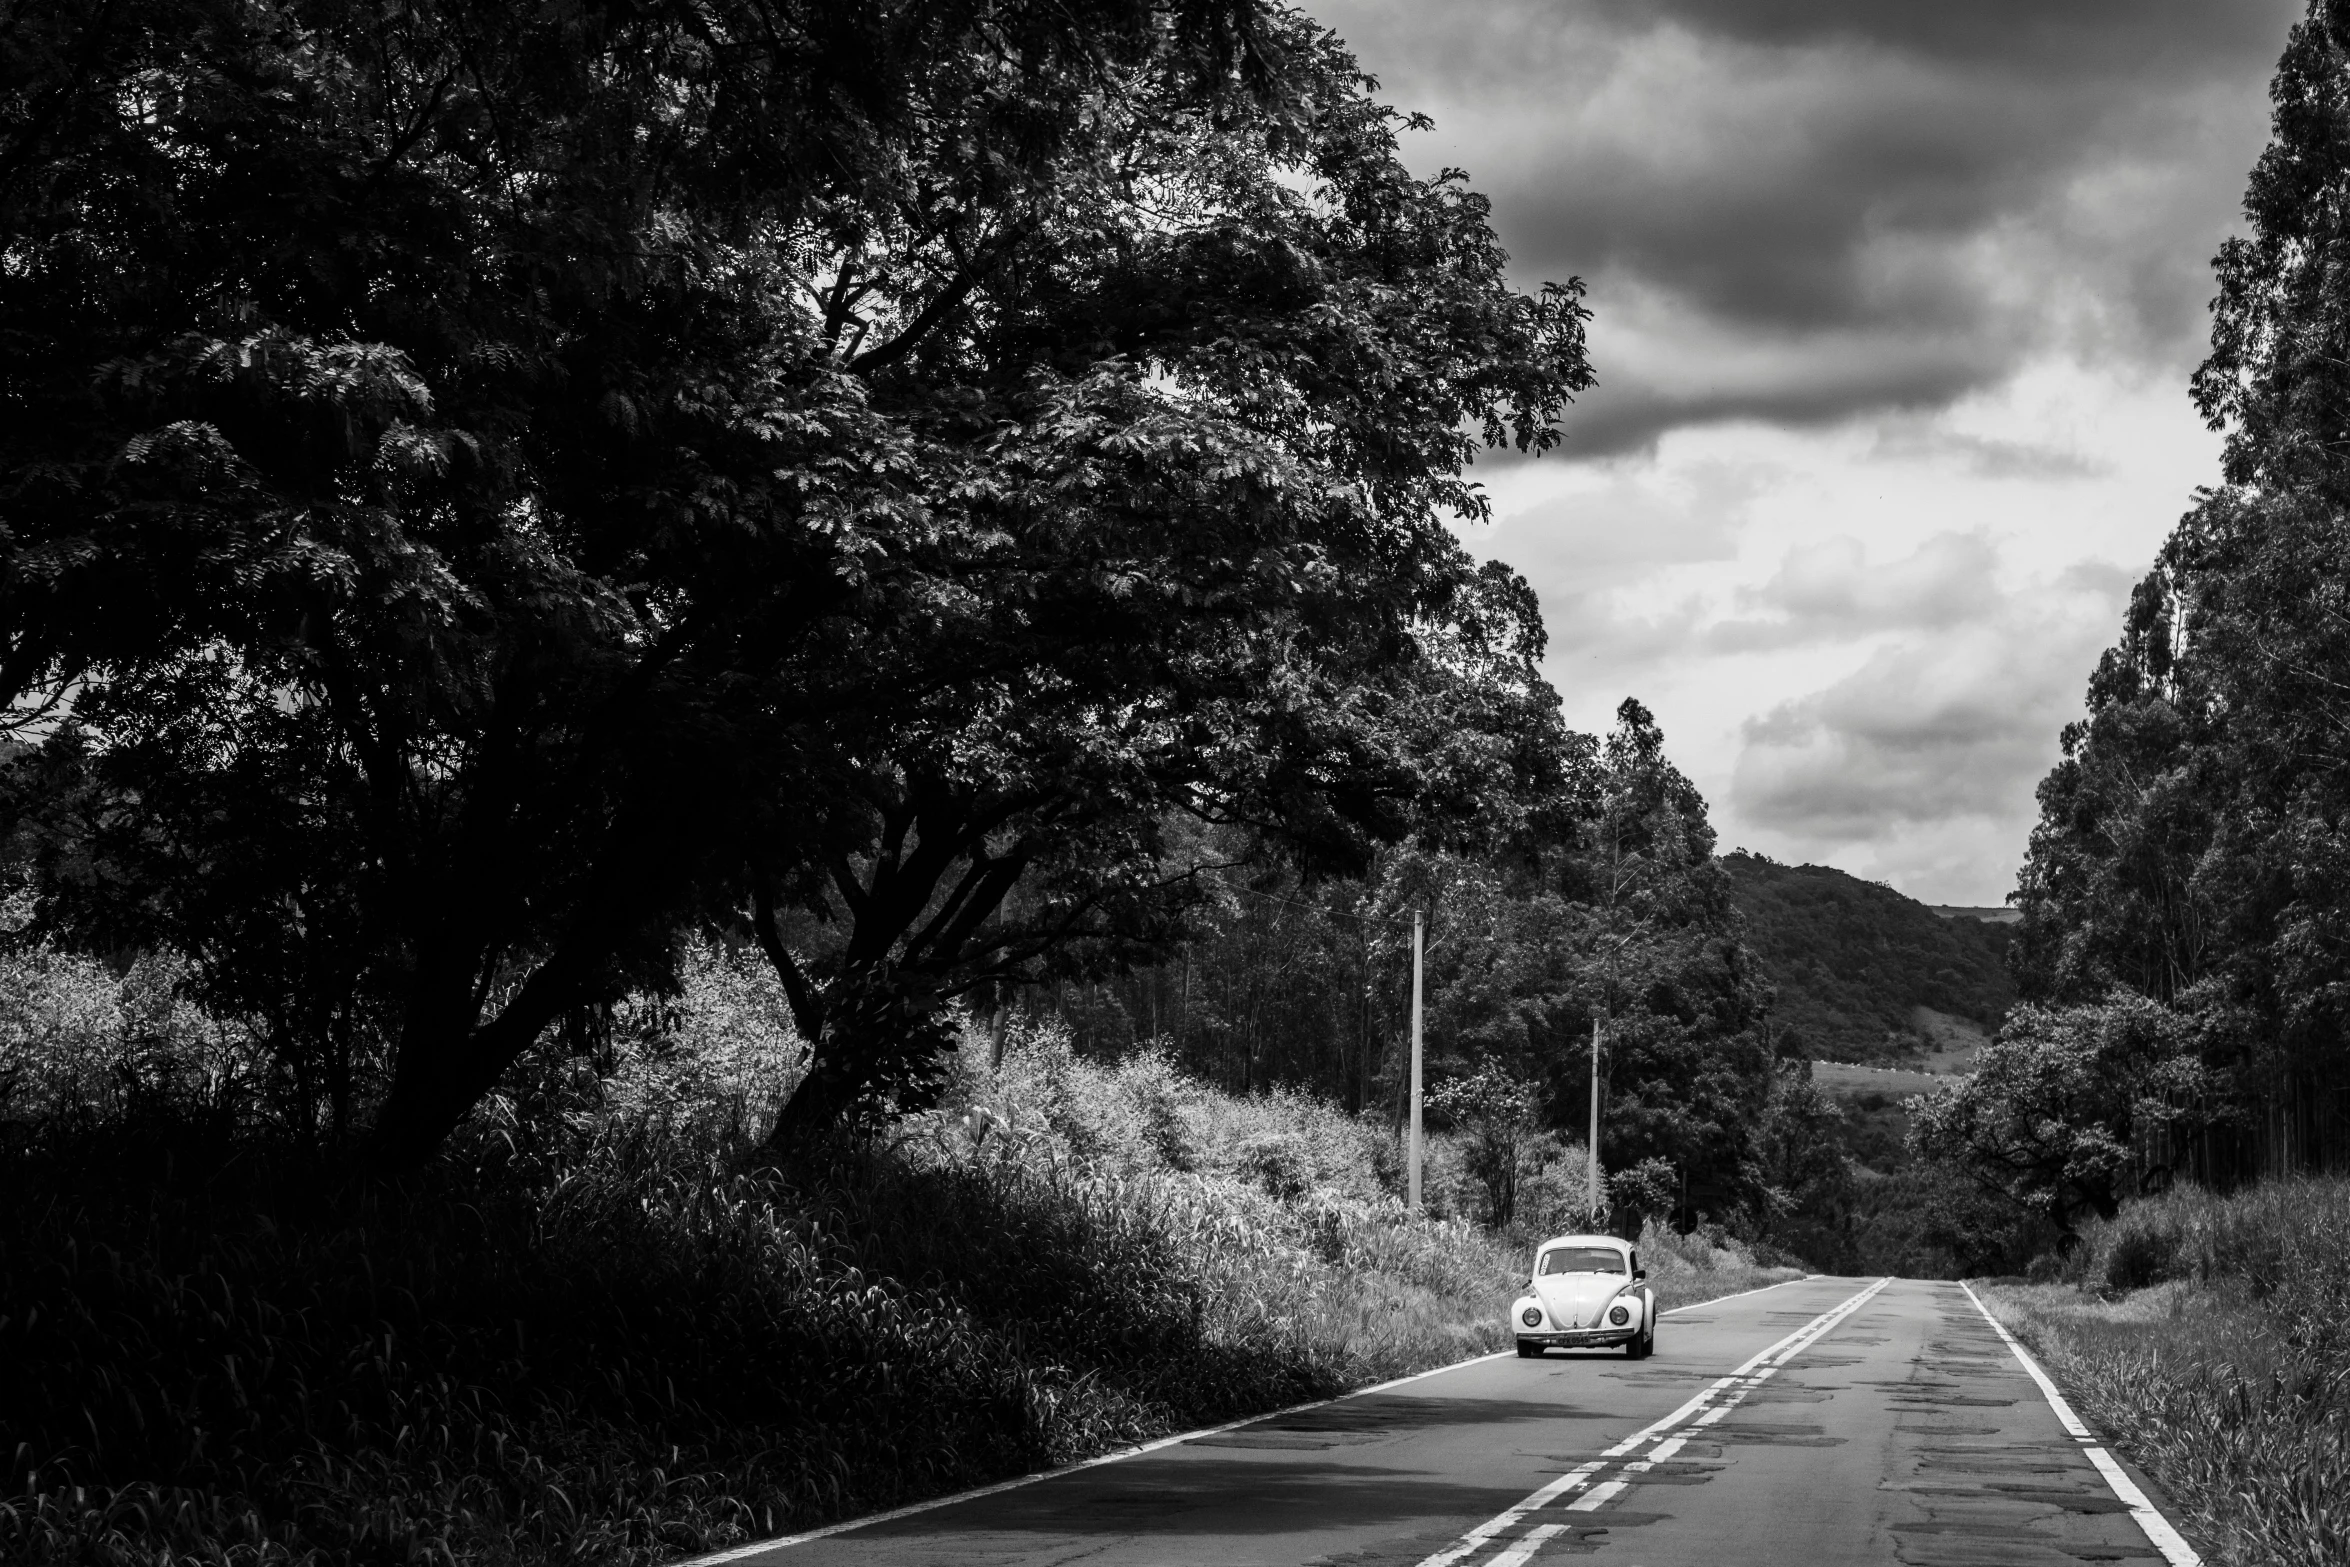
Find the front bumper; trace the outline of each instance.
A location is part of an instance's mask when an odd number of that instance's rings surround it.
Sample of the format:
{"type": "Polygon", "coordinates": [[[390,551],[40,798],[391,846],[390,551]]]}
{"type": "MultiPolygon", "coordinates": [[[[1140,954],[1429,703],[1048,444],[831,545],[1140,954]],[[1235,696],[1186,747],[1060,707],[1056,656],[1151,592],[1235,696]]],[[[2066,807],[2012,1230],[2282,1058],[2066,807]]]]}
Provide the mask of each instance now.
{"type": "Polygon", "coordinates": [[[1518,1342],[1560,1348],[1618,1346],[1637,1339],[1643,1329],[1636,1323],[1628,1326],[1578,1330],[1531,1330],[1520,1326],[1517,1331],[1518,1342]]]}

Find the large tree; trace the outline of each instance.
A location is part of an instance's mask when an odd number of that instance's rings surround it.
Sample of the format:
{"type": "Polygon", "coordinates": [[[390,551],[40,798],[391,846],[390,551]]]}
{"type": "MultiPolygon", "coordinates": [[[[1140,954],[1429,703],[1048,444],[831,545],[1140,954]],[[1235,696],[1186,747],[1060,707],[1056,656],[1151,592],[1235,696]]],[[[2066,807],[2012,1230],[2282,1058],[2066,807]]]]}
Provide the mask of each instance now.
{"type": "Polygon", "coordinates": [[[1300,16],[1243,0],[882,6],[725,0],[529,7],[240,0],[142,8],[64,0],[2,38],[5,403],[0,676],[69,754],[77,822],[43,917],[90,940],[165,939],[190,951],[216,1002],[265,1020],[291,1058],[373,1028],[391,1064],[375,1138],[388,1158],[418,1158],[556,1018],[663,979],[681,925],[748,909],[798,990],[817,1065],[787,1124],[812,1129],[920,1076],[937,1000],[1066,939],[1148,933],[1153,825],[1168,808],[1257,824],[1314,857],[1358,858],[1431,792],[1384,718],[1473,575],[1444,524],[1483,505],[1462,472],[1480,439],[1540,448],[1586,370],[1575,290],[1513,291],[1480,201],[1453,176],[1418,181],[1395,158],[1396,125],[1337,43],[1300,16]],[[1015,885],[1032,889],[1022,930],[997,917],[1015,885]]]}
{"type": "Polygon", "coordinates": [[[1919,1102],[1910,1135],[1913,1146],[1928,1158],[1973,1171],[1981,1183],[2023,1211],[2045,1217],[2069,1245],[2084,1214],[2111,1219],[2131,1190],[2135,1148],[2197,1114],[2193,1108],[2206,1097],[2206,1070],[2195,1049],[2194,1028],[2180,1013],[2144,997],[2122,993],[2100,1004],[2060,1008],[2027,1004],[2014,1010],[1966,1080],[1919,1102]]]}
{"type": "MultiPolygon", "coordinates": [[[[1644,706],[1627,699],[1604,749],[1602,797],[1567,883],[1567,893],[1591,911],[1580,943],[1601,982],[1600,1009],[1605,1043],[1602,1110],[1603,1157],[1613,1166],[1664,1159],[1681,1175],[1680,1218],[1761,1219],[1764,1193],[1757,1143],[1773,1086],[1772,1054],[1762,1026],[1770,995],[1758,961],[1745,944],[1728,874],[1714,855],[1716,840],[1702,795],[1664,754],[1663,735],[1644,706]]],[[[1571,1052],[1552,1062],[1562,1100],[1589,1102],[1571,1052]]]]}

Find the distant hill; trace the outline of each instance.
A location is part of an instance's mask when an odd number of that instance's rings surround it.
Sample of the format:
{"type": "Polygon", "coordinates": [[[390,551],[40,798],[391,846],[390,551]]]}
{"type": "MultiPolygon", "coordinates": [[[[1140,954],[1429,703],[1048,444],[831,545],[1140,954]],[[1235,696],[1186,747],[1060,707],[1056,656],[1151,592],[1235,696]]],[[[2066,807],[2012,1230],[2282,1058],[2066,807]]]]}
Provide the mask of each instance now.
{"type": "Polygon", "coordinates": [[[1965,918],[1997,923],[2020,923],[2022,916],[2020,909],[2004,906],[1926,906],[1932,913],[1944,918],[1965,918]]]}
{"type": "Polygon", "coordinates": [[[1940,1044],[1933,1012],[1991,1029],[2016,996],[2003,959],[2012,932],[1984,915],[1999,911],[1963,911],[1977,918],[1948,917],[1889,888],[1828,867],[1786,865],[1742,851],[1723,858],[1747,923],[1746,938],[1779,992],[1773,1022],[1790,1036],[1788,1051],[1828,1060],[1876,1063],[1913,1057],[1940,1044]]]}

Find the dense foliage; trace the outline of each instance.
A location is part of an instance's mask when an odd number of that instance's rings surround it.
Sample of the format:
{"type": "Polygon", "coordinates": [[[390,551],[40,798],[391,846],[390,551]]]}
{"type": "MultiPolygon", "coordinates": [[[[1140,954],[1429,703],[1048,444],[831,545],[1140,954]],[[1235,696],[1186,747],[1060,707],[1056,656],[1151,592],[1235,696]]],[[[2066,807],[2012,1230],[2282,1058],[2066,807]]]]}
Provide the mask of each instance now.
{"type": "Polygon", "coordinates": [[[1587,371],[1577,287],[1513,290],[1481,200],[1454,174],[1417,179],[1344,46],[1302,15],[1254,0],[1018,0],[978,7],[759,0],[353,5],[344,0],[59,1],[16,11],[0,34],[0,697],[42,750],[8,769],[8,820],[37,825],[41,931],[92,950],[176,949],[203,1000],[265,1042],[296,1119],[416,1161],[550,1028],[588,1038],[620,998],[673,984],[681,934],[705,922],[756,929],[815,1054],[781,1134],[812,1132],[935,1091],[952,997],[1129,956],[1163,937],[1194,882],[1169,823],[1241,824],[1302,867],[1357,870],[1375,845],[1473,818],[1492,796],[1549,791],[1565,760],[1548,694],[1524,674],[1532,600],[1506,571],[1477,572],[1446,527],[1485,504],[1463,471],[1482,440],[1540,451],[1587,371]]]}
{"type": "Polygon", "coordinates": [[[1746,937],[1773,988],[1772,1031],[1780,1054],[1843,1061],[1891,1060],[1917,1051],[1922,1041],[1914,1009],[1924,1007],[1995,1028],[2016,995],[2006,964],[2010,927],[1974,918],[1944,918],[1890,888],[1825,866],[1784,864],[1741,850],[1723,858],[1745,923],[1746,937]]]}
{"type": "Polygon", "coordinates": [[[1748,948],[1701,796],[1665,755],[1654,717],[1629,700],[1578,784],[1583,802],[1563,819],[1537,820],[1480,853],[1391,850],[1368,881],[1315,883],[1227,872],[1198,934],[1164,962],[1093,987],[1064,987],[1056,1000],[1084,1049],[1111,1054],[1155,1038],[1201,1075],[1240,1090],[1272,1084],[1302,1084],[1354,1107],[1377,1107],[1398,1124],[1405,1110],[1411,907],[1426,908],[1426,1070],[1432,1086],[1493,1072],[1537,1088],[1542,1121],[1579,1140],[1588,1124],[1594,1015],[1602,1033],[1601,1150],[1610,1172],[1661,1161],[1673,1171],[1667,1201],[1625,1205],[1619,1219],[1636,1224],[1638,1211],[1667,1211],[1684,1229],[1704,1219],[1753,1227],[1770,1208],[1757,1148],[1773,1086],[1762,974],[1748,948]]]}
{"type": "Polygon", "coordinates": [[[2211,1087],[2188,1019],[2146,997],[2122,993],[2096,1005],[2057,1008],[2020,1006],[1980,1054],[1970,1078],[1919,1107],[1912,1142],[1927,1157],[1969,1168],[2021,1210],[2043,1215],[2065,1233],[2084,1212],[2111,1219],[2129,1189],[2133,1151],[2210,1102],[2211,1087]]]}

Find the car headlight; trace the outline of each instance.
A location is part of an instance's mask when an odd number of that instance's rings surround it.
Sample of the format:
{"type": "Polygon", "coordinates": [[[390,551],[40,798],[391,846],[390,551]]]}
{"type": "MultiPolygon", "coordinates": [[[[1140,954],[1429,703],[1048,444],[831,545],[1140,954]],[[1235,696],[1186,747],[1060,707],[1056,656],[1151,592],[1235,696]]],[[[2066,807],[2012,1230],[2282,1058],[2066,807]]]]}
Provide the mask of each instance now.
{"type": "Polygon", "coordinates": [[[1542,1320],[1542,1314],[1539,1308],[1534,1306],[1527,1306],[1521,1314],[1521,1320],[1526,1326],[1531,1327],[1539,1326],[1542,1320]]]}
{"type": "Polygon", "coordinates": [[[1619,1327],[1629,1323],[1631,1313],[1626,1305],[1618,1304],[1611,1308],[1608,1314],[1611,1324],[1619,1327]]]}

